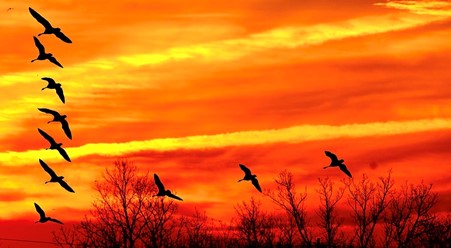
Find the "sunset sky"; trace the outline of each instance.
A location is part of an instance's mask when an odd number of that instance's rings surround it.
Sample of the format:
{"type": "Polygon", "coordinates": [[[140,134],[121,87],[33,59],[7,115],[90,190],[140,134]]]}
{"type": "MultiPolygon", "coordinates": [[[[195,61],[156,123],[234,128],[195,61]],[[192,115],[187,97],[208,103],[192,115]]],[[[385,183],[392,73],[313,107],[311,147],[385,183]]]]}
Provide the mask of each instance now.
{"type": "MultiPolygon", "coordinates": [[[[213,218],[229,220],[234,211],[234,205],[253,196],[268,206],[268,199],[255,190],[249,182],[236,183],[243,175],[237,164],[246,164],[257,175],[263,190],[271,188],[278,173],[286,168],[294,174],[299,189],[308,188],[310,209],[317,207],[318,197],[315,193],[318,177],[328,176],[339,182],[345,175],[337,169],[321,169],[330,162],[323,150],[330,150],[344,159],[355,180],[359,180],[364,172],[372,178],[386,175],[391,168],[396,183],[432,182],[440,198],[440,211],[451,212],[451,169],[449,162],[451,135],[451,3],[447,1],[290,0],[204,1],[161,0],[104,1],[70,0],[24,1],[0,1],[0,194],[0,238],[52,241],[51,231],[58,227],[56,223],[34,224],[38,217],[32,202],[40,204],[47,214],[68,223],[78,221],[88,211],[95,196],[92,183],[119,158],[129,159],[143,171],[158,174],[168,188],[175,190],[185,201],[179,204],[179,214],[191,214],[196,206],[213,218]],[[32,38],[45,29],[27,12],[32,7],[73,40],[72,45],[62,42],[51,34],[38,37],[48,52],[52,53],[65,68],[60,68],[46,61],[30,62],[38,53],[32,38]],[[67,115],[74,139],[68,140],[57,123],[46,124],[52,117],[38,111],[37,107],[53,109],[67,115]],[[67,193],[57,185],[43,183],[50,179],[37,162],[39,158],[44,160],[74,188],[75,194],[67,193]],[[45,150],[49,144],[39,134],[36,128],[41,128],[63,144],[73,162],[65,162],[55,150],[45,150]],[[41,77],[51,77],[62,84],[66,97],[66,104],[62,104],[53,90],[40,91],[46,84],[41,77]]],[[[0,240],[0,244],[16,247],[35,247],[27,244],[0,240]]]]}

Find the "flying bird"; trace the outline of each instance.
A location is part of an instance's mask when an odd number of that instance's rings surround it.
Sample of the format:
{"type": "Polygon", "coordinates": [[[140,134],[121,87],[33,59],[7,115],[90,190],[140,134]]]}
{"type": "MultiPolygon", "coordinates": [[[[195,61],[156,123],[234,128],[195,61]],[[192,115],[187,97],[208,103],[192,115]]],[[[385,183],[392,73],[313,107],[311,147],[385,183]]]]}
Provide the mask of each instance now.
{"type": "Polygon", "coordinates": [[[7,13],[8,12],[14,9],[14,8],[11,7],[7,9],[7,13]]]}
{"type": "Polygon", "coordinates": [[[36,203],[34,203],[36,210],[39,214],[40,215],[40,219],[39,220],[34,223],[36,223],[41,222],[39,223],[44,223],[48,221],[51,221],[56,223],[63,224],[62,222],[56,219],[54,219],[50,217],[46,217],[45,214],[45,213],[40,206],[36,203]]]}
{"type": "Polygon", "coordinates": [[[71,162],[71,161],[68,155],[65,150],[61,147],[62,145],[62,143],[56,143],[54,139],[52,137],[42,130],[38,128],[39,133],[50,143],[50,147],[46,149],[54,149],[58,151],[63,157],[63,158],[69,162],[71,162]]]}
{"type": "Polygon", "coordinates": [[[56,182],[60,184],[63,188],[70,192],[75,193],[75,192],[63,179],[65,178],[62,176],[57,176],[57,175],[45,162],[40,159],[39,160],[40,164],[43,169],[51,176],[51,178],[50,180],[45,182],[45,184],[49,183],[50,182],[56,182]]]}
{"type": "Polygon", "coordinates": [[[34,35],[33,39],[34,38],[35,45],[38,49],[39,53],[38,57],[35,59],[31,60],[31,62],[33,62],[37,60],[46,60],[46,59],[58,66],[62,68],[64,67],[56,60],[56,58],[50,53],[46,53],[44,47],[36,37],[34,35]]]}
{"type": "Polygon", "coordinates": [[[328,168],[329,167],[337,167],[337,165],[340,169],[342,171],[351,178],[352,178],[352,176],[351,174],[344,163],[343,164],[344,160],[342,159],[338,160],[337,156],[331,152],[327,151],[325,151],[326,156],[328,156],[331,160],[331,162],[329,166],[324,167],[324,169],[328,168]]]}
{"type": "Polygon", "coordinates": [[[240,168],[244,171],[245,175],[243,179],[238,180],[238,182],[244,181],[242,180],[248,181],[250,180],[255,187],[259,192],[262,192],[261,188],[257,179],[255,178],[258,176],[252,174],[249,168],[248,168],[244,165],[243,164],[239,164],[240,168]]]}
{"type": "Polygon", "coordinates": [[[178,200],[183,201],[183,199],[173,194],[172,194],[170,190],[165,190],[165,188],[158,176],[157,174],[154,174],[154,178],[155,184],[156,184],[158,188],[158,192],[156,196],[167,196],[178,200]]]}
{"type": "Polygon", "coordinates": [[[29,6],[29,11],[32,16],[40,23],[44,26],[45,30],[43,33],[38,34],[38,36],[42,35],[43,34],[53,34],[61,40],[67,43],[72,43],[72,41],[66,36],[62,33],[60,28],[55,28],[43,17],[33,9],[30,7],[29,6]]]}
{"type": "Polygon", "coordinates": [[[47,123],[56,122],[60,122],[62,126],[62,129],[69,139],[72,139],[72,136],[71,131],[69,127],[69,125],[66,119],[67,116],[66,115],[62,115],[60,114],[56,111],[45,108],[38,108],[38,110],[44,113],[50,114],[53,115],[53,120],[52,120],[47,123]]]}
{"type": "Polygon", "coordinates": [[[55,89],[56,92],[62,102],[65,103],[65,98],[63,90],[60,83],[56,83],[54,79],[46,77],[44,77],[40,79],[47,81],[48,83],[49,84],[45,87],[40,90],[43,90],[47,88],[50,89],[55,89]]]}

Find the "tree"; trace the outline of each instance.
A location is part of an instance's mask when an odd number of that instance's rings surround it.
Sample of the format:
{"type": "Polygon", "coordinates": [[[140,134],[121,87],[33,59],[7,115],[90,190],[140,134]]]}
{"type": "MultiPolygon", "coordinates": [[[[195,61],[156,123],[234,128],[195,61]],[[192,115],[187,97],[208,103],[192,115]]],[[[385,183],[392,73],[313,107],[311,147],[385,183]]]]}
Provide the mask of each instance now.
{"type": "Polygon", "coordinates": [[[312,247],[312,236],[307,224],[306,215],[306,211],[304,206],[307,196],[306,192],[297,194],[295,184],[293,180],[293,174],[285,170],[284,169],[275,180],[276,186],[275,192],[271,192],[271,191],[266,194],[273,202],[284,210],[293,218],[296,225],[297,230],[300,236],[303,243],[308,247],[312,247]]]}
{"type": "Polygon", "coordinates": [[[387,208],[389,200],[389,196],[393,186],[393,182],[391,178],[391,173],[390,171],[387,177],[380,177],[378,182],[375,184],[369,181],[367,176],[363,175],[361,182],[355,183],[351,178],[344,182],[349,193],[348,199],[348,204],[352,211],[352,216],[356,226],[356,230],[357,246],[362,248],[367,247],[373,247],[376,245],[376,241],[374,237],[374,231],[378,223],[381,219],[383,212],[387,208]]]}
{"type": "Polygon", "coordinates": [[[316,212],[320,219],[319,227],[320,227],[324,230],[327,247],[336,247],[338,242],[337,238],[338,230],[341,224],[337,217],[337,204],[342,198],[345,192],[345,188],[339,188],[334,194],[334,185],[332,181],[328,176],[324,179],[318,178],[320,186],[317,190],[320,196],[320,205],[318,211],[316,212]]]}
{"type": "Polygon", "coordinates": [[[153,181],[148,177],[148,173],[139,174],[137,168],[131,162],[124,160],[115,161],[113,170],[106,169],[101,181],[95,181],[95,189],[98,194],[95,200],[89,217],[85,216],[84,220],[75,226],[73,230],[61,229],[58,233],[54,233],[54,239],[59,243],[71,243],[75,246],[98,247],[120,247],[129,248],[141,245],[149,247],[167,247],[167,238],[172,230],[167,228],[170,221],[176,209],[176,204],[171,200],[168,201],[164,198],[153,197],[156,193],[156,187],[153,181]]]}
{"type": "Polygon", "coordinates": [[[237,219],[235,220],[238,233],[240,239],[245,241],[247,247],[273,247],[275,238],[274,226],[273,217],[269,215],[261,210],[261,203],[257,201],[252,197],[249,203],[243,202],[242,204],[238,204],[235,209],[237,215],[237,219]]]}
{"type": "Polygon", "coordinates": [[[414,247],[419,241],[422,236],[427,234],[429,228],[422,223],[431,223],[434,217],[431,213],[432,208],[437,202],[437,194],[431,191],[433,185],[425,185],[423,182],[417,185],[403,185],[399,190],[395,191],[388,207],[388,213],[385,218],[384,230],[385,232],[385,242],[386,246],[395,241],[397,247],[414,247]]]}

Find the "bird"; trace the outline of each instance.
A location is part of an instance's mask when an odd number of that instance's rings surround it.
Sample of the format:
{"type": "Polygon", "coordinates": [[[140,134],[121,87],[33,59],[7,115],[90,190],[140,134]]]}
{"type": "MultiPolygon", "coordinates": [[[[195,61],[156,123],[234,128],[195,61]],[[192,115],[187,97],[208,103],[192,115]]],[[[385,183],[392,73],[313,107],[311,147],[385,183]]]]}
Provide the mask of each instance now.
{"type": "Polygon", "coordinates": [[[56,92],[62,102],[65,103],[65,98],[64,93],[62,87],[60,83],[56,83],[54,79],[48,77],[44,77],[40,79],[47,81],[48,83],[49,84],[45,87],[41,89],[41,91],[47,88],[50,89],[55,89],[56,92]]]}
{"type": "Polygon", "coordinates": [[[46,59],[58,66],[62,68],[64,67],[56,60],[56,58],[50,53],[46,53],[44,47],[36,37],[34,35],[33,39],[34,38],[35,45],[38,49],[39,53],[38,57],[35,59],[31,60],[31,62],[33,62],[37,60],[46,60],[46,59]]]}
{"type": "Polygon", "coordinates": [[[69,125],[66,119],[67,116],[66,115],[62,115],[60,114],[56,111],[45,108],[38,108],[38,110],[44,113],[50,114],[53,115],[53,120],[49,121],[48,122],[48,123],[55,122],[60,122],[62,126],[62,128],[64,132],[69,139],[72,139],[72,136],[71,131],[69,127],[69,125]]]}
{"type": "Polygon", "coordinates": [[[56,174],[43,160],[39,159],[39,162],[41,166],[51,177],[51,179],[50,180],[45,182],[45,184],[49,183],[50,182],[56,182],[60,184],[63,188],[70,192],[75,193],[75,192],[63,179],[65,178],[62,176],[57,176],[56,174]]]}
{"type": "Polygon", "coordinates": [[[33,9],[30,7],[29,6],[29,11],[32,16],[41,24],[44,26],[45,30],[43,33],[38,34],[38,36],[42,35],[43,34],[53,34],[61,40],[67,43],[72,43],[72,42],[67,36],[62,33],[60,28],[55,28],[43,17],[33,9]]]}
{"type": "Polygon", "coordinates": [[[252,174],[249,168],[248,168],[244,165],[243,164],[239,164],[240,168],[244,171],[245,175],[243,178],[243,179],[238,180],[238,182],[244,181],[242,180],[248,181],[250,180],[255,187],[259,192],[262,192],[261,188],[257,179],[255,178],[258,176],[252,174]]]}
{"type": "Polygon", "coordinates": [[[183,199],[173,194],[172,194],[170,190],[165,190],[165,188],[158,176],[157,174],[154,174],[154,178],[155,184],[156,184],[158,188],[158,192],[156,196],[167,196],[178,200],[183,201],[183,199]]]}
{"type": "Polygon", "coordinates": [[[331,160],[331,161],[330,165],[323,168],[324,169],[328,168],[329,167],[337,167],[337,165],[340,169],[342,171],[351,178],[352,178],[352,176],[351,174],[344,163],[343,164],[344,160],[342,159],[338,160],[337,156],[331,152],[327,151],[325,151],[326,156],[328,156],[331,160]]]}
{"type": "Polygon", "coordinates": [[[54,139],[49,135],[45,132],[39,128],[38,129],[39,133],[50,143],[50,147],[46,149],[56,149],[63,157],[63,158],[69,162],[71,162],[71,161],[68,155],[65,150],[61,147],[62,145],[62,143],[56,143],[54,139]]]}
{"type": "Polygon", "coordinates": [[[14,8],[11,7],[7,9],[7,13],[8,12],[14,9],[14,8]]]}
{"type": "Polygon", "coordinates": [[[34,203],[36,210],[39,214],[40,215],[40,219],[39,220],[34,223],[36,223],[41,222],[39,223],[44,223],[48,221],[51,221],[56,223],[63,224],[62,222],[56,219],[49,217],[45,216],[45,213],[40,206],[36,203],[34,203]]]}

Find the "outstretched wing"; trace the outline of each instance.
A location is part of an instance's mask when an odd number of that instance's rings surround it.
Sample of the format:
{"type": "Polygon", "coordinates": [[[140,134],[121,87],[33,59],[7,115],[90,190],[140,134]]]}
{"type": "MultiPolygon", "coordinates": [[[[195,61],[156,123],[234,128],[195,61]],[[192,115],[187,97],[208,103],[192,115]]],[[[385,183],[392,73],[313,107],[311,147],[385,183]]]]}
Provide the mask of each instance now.
{"type": "Polygon", "coordinates": [[[257,179],[255,178],[253,178],[251,179],[252,183],[258,191],[262,192],[261,188],[257,179]]]}
{"type": "Polygon", "coordinates": [[[60,182],[59,180],[59,184],[65,189],[70,192],[75,193],[75,192],[65,181],[61,180],[60,182]]]}
{"type": "Polygon", "coordinates": [[[57,176],[55,172],[46,164],[43,160],[39,159],[39,162],[41,166],[52,178],[56,178],[57,176]]]}
{"type": "Polygon", "coordinates": [[[56,84],[55,80],[51,78],[45,77],[41,78],[41,79],[46,81],[50,84],[56,84]]]}
{"type": "Polygon", "coordinates": [[[57,94],[63,103],[65,103],[65,98],[63,90],[61,86],[60,87],[56,87],[56,89],[55,89],[57,94]]]}
{"type": "Polygon", "coordinates": [[[326,156],[327,156],[333,161],[337,161],[338,159],[336,155],[331,152],[327,151],[325,151],[326,156]]]}
{"type": "Polygon", "coordinates": [[[63,41],[67,43],[72,43],[72,42],[65,34],[60,31],[54,33],[56,37],[57,37],[63,41]]]}
{"type": "Polygon", "coordinates": [[[54,116],[54,117],[58,117],[61,115],[56,111],[45,108],[38,108],[38,110],[44,113],[50,114],[54,116]]]}
{"type": "Polygon", "coordinates": [[[347,168],[345,164],[340,164],[339,167],[341,171],[342,171],[351,178],[352,178],[352,176],[348,169],[347,168]]]}
{"type": "Polygon", "coordinates": [[[37,211],[40,216],[40,218],[45,218],[45,213],[40,206],[36,203],[34,203],[36,211],[37,211]]]}
{"type": "Polygon", "coordinates": [[[154,180],[156,185],[157,185],[159,192],[164,192],[165,190],[165,188],[158,176],[157,174],[154,174],[154,180]]]}
{"type": "Polygon", "coordinates": [[[250,169],[248,169],[245,165],[241,164],[239,164],[240,168],[243,170],[246,175],[251,175],[251,173],[250,169]]]}
{"type": "Polygon", "coordinates": [[[166,196],[182,201],[183,201],[183,199],[171,193],[166,196]]]}
{"type": "Polygon", "coordinates": [[[48,58],[49,61],[62,68],[64,67],[57,61],[55,57],[51,56],[53,57],[48,58]]]}
{"type": "Polygon", "coordinates": [[[38,49],[40,54],[45,54],[45,49],[44,47],[36,37],[34,35],[33,39],[34,38],[35,45],[38,49]]]}
{"type": "Polygon", "coordinates": [[[56,143],[54,139],[49,135],[45,132],[39,128],[38,129],[39,133],[49,142],[52,144],[56,143]]]}
{"type": "Polygon", "coordinates": [[[32,16],[47,29],[50,28],[52,28],[51,24],[43,17],[38,13],[30,7],[29,6],[29,11],[32,16]]]}
{"type": "Polygon", "coordinates": [[[73,139],[72,138],[71,130],[70,130],[68,122],[64,119],[62,121],[61,120],[62,128],[69,139],[73,139]]]}
{"type": "Polygon", "coordinates": [[[62,222],[58,220],[53,218],[49,218],[48,220],[56,223],[63,224],[62,222]]]}
{"type": "Polygon", "coordinates": [[[69,162],[71,162],[71,161],[68,155],[64,149],[60,147],[58,147],[57,150],[62,156],[63,158],[69,162]]]}

